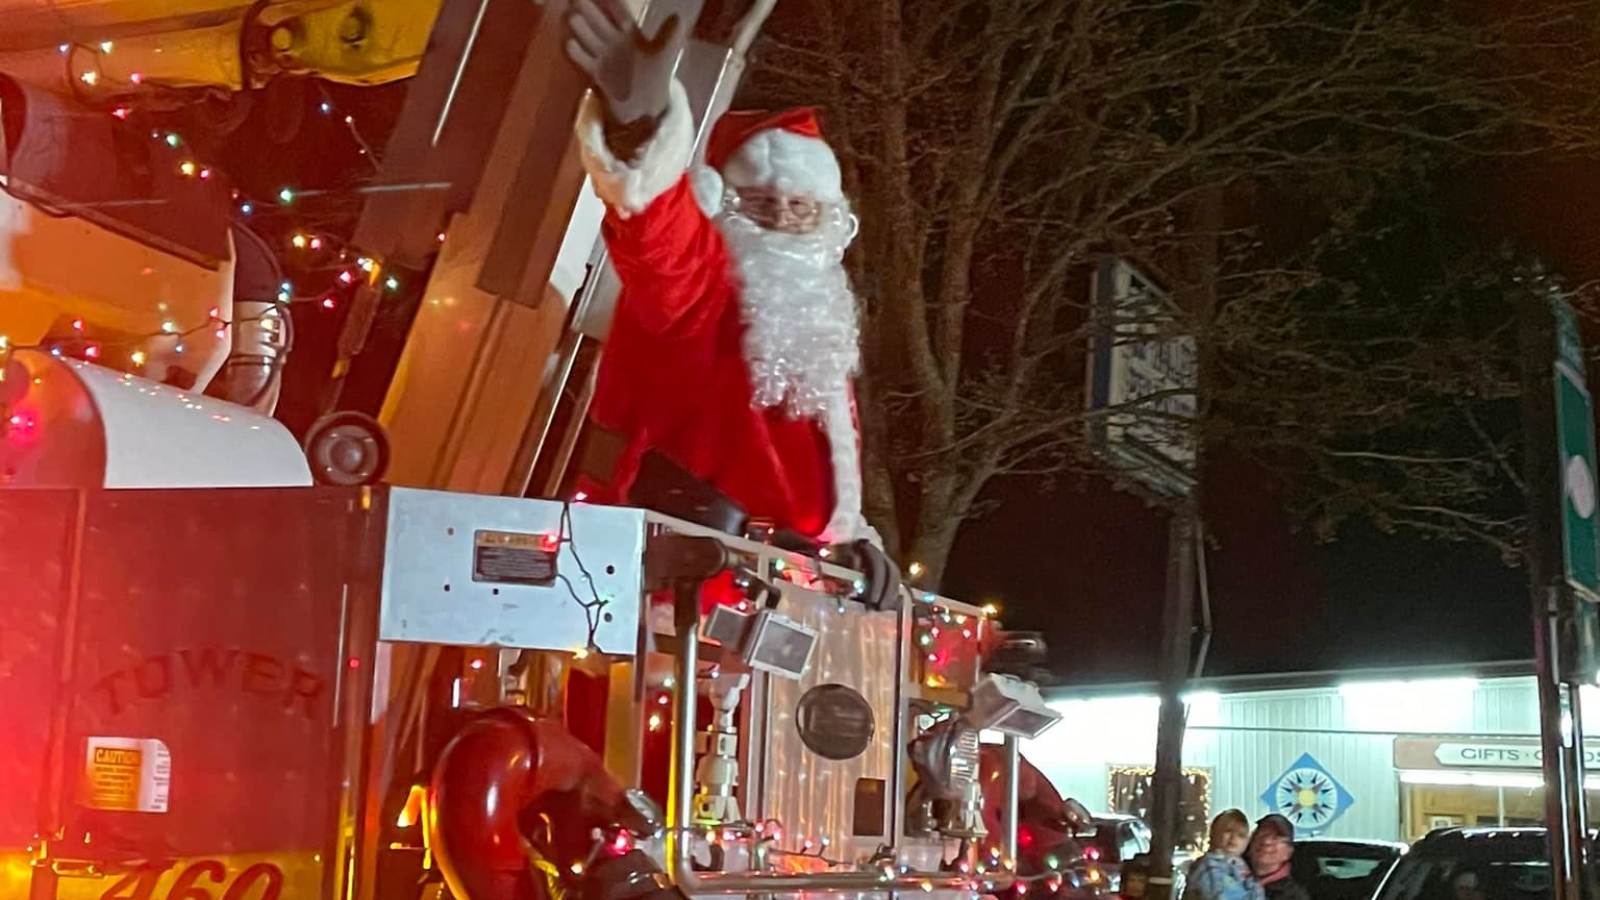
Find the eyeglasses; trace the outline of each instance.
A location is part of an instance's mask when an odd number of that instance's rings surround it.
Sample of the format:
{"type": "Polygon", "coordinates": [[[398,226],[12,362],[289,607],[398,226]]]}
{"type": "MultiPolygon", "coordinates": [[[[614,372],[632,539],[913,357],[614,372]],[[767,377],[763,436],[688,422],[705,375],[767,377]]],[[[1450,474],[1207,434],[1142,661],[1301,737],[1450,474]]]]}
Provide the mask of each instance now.
{"type": "Polygon", "coordinates": [[[805,195],[785,195],[767,189],[740,188],[735,193],[737,211],[757,224],[770,230],[800,234],[811,232],[821,223],[824,207],[819,201],[805,195]]]}

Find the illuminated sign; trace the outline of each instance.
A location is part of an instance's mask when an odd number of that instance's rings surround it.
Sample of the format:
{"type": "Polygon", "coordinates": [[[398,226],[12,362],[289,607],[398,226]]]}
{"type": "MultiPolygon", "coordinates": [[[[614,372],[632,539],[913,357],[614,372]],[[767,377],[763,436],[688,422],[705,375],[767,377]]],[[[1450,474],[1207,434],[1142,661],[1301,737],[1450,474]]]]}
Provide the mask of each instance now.
{"type": "MultiPolygon", "coordinates": [[[[1536,769],[1541,766],[1542,751],[1538,742],[1531,741],[1520,743],[1462,743],[1440,742],[1433,752],[1434,759],[1442,766],[1454,768],[1505,768],[1536,769]]],[[[1585,767],[1591,767],[1600,764],[1600,747],[1585,748],[1585,767]]]]}
{"type": "Polygon", "coordinates": [[[1198,357],[1195,336],[1183,333],[1178,307],[1151,279],[1124,260],[1106,260],[1096,268],[1092,290],[1093,332],[1087,362],[1087,426],[1096,452],[1107,458],[1134,479],[1163,494],[1185,497],[1194,487],[1196,451],[1193,428],[1198,411],[1198,357]]]}

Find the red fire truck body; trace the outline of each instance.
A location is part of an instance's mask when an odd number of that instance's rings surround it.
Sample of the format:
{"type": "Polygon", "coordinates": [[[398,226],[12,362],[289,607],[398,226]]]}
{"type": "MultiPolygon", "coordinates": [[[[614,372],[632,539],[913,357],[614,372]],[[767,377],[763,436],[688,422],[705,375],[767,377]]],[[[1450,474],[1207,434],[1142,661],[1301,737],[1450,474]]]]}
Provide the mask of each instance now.
{"type": "MultiPolygon", "coordinates": [[[[568,133],[584,87],[560,60],[559,4],[471,0],[223,5],[116,2],[73,4],[65,54],[39,17],[21,17],[0,47],[4,83],[48,91],[65,74],[84,103],[113,99],[116,91],[259,88],[278,75],[316,74],[353,84],[414,78],[383,163],[386,183],[450,184],[449,191],[373,192],[356,233],[368,279],[341,337],[335,388],[364,344],[388,269],[425,273],[426,288],[382,408],[390,486],[314,486],[346,470],[371,474],[372,435],[348,430],[307,453],[270,414],[277,388],[265,382],[207,397],[204,381],[241,354],[277,366],[289,345],[267,301],[252,300],[253,333],[217,326],[186,349],[200,380],[190,390],[32,347],[62,328],[156,332],[139,365],[182,361],[169,318],[222,303],[221,322],[241,248],[222,216],[196,215],[191,244],[151,242],[152,222],[58,219],[24,198],[30,170],[8,146],[0,239],[23,249],[17,283],[0,281],[0,330],[28,336],[0,350],[0,747],[0,900],[411,900],[464,895],[462,869],[480,863],[438,808],[450,746],[489,709],[519,708],[558,722],[577,678],[603,686],[586,710],[596,771],[618,785],[667,784],[663,840],[637,836],[675,887],[691,896],[932,893],[953,897],[1006,889],[1015,879],[1017,741],[1055,722],[1029,685],[984,674],[980,649],[992,625],[980,609],[906,588],[896,609],[870,610],[860,601],[861,576],[826,562],[638,510],[553,501],[570,468],[615,285],[597,241],[600,204],[585,186],[568,133]],[[672,567],[691,538],[752,589],[750,606],[692,619],[659,614],[702,577],[672,567]],[[1002,771],[980,769],[978,732],[1003,734],[1002,771]],[[81,32],[101,26],[118,39],[85,43],[81,32]]],[[[693,41],[678,67],[702,121],[725,107],[769,2],[755,4],[729,38],[693,41]]],[[[497,852],[580,891],[583,873],[540,856],[539,832],[574,824],[524,822],[497,852]]],[[[26,148],[56,121],[9,111],[26,148]]]]}

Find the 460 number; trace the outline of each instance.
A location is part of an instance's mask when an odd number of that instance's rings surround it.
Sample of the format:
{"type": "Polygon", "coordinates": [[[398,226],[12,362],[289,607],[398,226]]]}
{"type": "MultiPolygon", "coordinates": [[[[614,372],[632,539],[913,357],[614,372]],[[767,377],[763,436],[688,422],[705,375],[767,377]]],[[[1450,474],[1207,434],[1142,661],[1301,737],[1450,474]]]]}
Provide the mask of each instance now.
{"type": "MultiPolygon", "coordinates": [[[[162,900],[278,900],[283,889],[284,875],[279,866],[264,862],[251,865],[230,879],[226,865],[217,860],[200,860],[182,867],[162,900]]],[[[99,900],[156,900],[156,889],[166,868],[144,867],[129,872],[109,887],[99,900]]]]}

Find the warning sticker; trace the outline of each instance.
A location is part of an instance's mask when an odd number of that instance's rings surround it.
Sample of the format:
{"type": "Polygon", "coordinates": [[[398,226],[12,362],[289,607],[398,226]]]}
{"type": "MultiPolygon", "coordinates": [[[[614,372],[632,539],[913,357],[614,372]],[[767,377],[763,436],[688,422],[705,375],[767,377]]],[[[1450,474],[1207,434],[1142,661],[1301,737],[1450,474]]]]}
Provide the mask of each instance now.
{"type": "Polygon", "coordinates": [[[167,812],[172,756],[161,740],[117,737],[89,737],[87,741],[85,764],[80,789],[80,804],[93,809],[145,812],[167,812]]]}
{"type": "Polygon", "coordinates": [[[555,582],[560,542],[557,536],[479,530],[474,534],[474,564],[473,577],[475,581],[518,585],[547,586],[555,582]]]}

